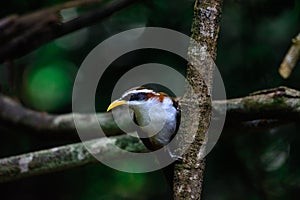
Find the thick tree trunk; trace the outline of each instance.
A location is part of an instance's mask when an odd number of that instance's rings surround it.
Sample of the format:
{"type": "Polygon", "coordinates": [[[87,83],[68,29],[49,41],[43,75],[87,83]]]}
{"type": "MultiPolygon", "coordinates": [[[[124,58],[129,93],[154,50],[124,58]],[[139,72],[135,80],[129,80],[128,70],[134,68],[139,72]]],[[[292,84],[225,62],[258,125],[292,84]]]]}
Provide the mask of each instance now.
{"type": "Polygon", "coordinates": [[[175,164],[174,175],[174,184],[173,188],[174,192],[174,199],[201,199],[201,194],[205,162],[201,153],[204,143],[205,135],[209,126],[211,114],[211,96],[212,78],[214,67],[214,61],[216,57],[216,43],[219,30],[219,25],[221,14],[222,0],[196,0],[194,8],[194,16],[192,28],[192,38],[196,41],[191,41],[191,44],[188,53],[190,60],[189,66],[187,72],[187,81],[194,90],[194,94],[185,94],[185,95],[181,102],[185,113],[189,120],[183,118],[181,123],[183,134],[180,142],[184,147],[186,144],[192,137],[193,141],[189,146],[187,151],[183,156],[183,162],[175,164]],[[185,106],[194,101],[198,101],[199,105],[199,112],[195,112],[192,106],[185,106]],[[196,135],[191,131],[191,127],[195,126],[196,122],[199,122],[196,135]]]}

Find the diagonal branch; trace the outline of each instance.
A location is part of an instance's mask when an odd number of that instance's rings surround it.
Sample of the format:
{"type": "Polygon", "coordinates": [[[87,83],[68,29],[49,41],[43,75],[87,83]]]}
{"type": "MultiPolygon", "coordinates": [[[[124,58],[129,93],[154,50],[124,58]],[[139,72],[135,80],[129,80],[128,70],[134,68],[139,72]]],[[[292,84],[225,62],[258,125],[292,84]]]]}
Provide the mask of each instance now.
{"type": "Polygon", "coordinates": [[[108,3],[98,10],[85,13],[67,22],[63,22],[58,12],[59,11],[66,8],[75,7],[100,3],[101,0],[85,0],[79,1],[67,2],[67,3],[46,9],[30,14],[22,16],[13,15],[0,20],[0,64],[6,60],[9,60],[17,58],[26,54],[43,45],[44,44],[64,35],[99,22],[104,19],[110,16],[116,12],[135,3],[140,0],[114,0],[108,3]]]}
{"type": "Polygon", "coordinates": [[[279,74],[285,79],[287,79],[290,75],[297,64],[300,58],[300,33],[293,39],[292,40],[292,44],[290,48],[286,54],[280,66],[279,70],[279,74]]]}

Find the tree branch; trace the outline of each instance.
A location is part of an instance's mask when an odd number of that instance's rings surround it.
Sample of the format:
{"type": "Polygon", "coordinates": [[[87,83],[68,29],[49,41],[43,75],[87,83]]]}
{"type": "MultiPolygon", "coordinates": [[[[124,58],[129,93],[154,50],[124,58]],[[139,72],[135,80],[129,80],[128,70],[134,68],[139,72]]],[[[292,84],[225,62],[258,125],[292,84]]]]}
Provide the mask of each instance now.
{"type": "MultiPolygon", "coordinates": [[[[225,104],[227,104],[228,111],[228,119],[236,124],[241,121],[258,119],[257,115],[262,119],[275,119],[296,121],[300,121],[300,92],[295,90],[284,87],[276,88],[255,92],[248,96],[242,98],[232,99],[225,101],[213,101],[213,109],[216,115],[225,112],[225,104]]],[[[82,143],[78,143],[16,156],[0,159],[0,182],[11,181],[23,177],[31,176],[65,169],[88,164],[97,163],[97,160],[90,154],[87,151],[82,143]]],[[[74,129],[73,118],[72,114],[62,115],[51,115],[40,113],[24,108],[11,99],[0,95],[0,119],[12,120],[17,124],[21,123],[26,124],[32,127],[39,125],[40,129],[56,130],[64,133],[65,130],[74,129]],[[53,123],[54,120],[61,121],[57,119],[65,119],[60,123],[53,123]],[[21,117],[16,117],[21,114],[21,117]]],[[[101,153],[102,158],[112,159],[119,158],[122,154],[122,150],[118,151],[112,152],[112,145],[117,145],[123,149],[135,152],[144,152],[146,149],[138,139],[124,135],[88,141],[85,145],[88,145],[97,152],[101,153]]],[[[83,124],[97,123],[90,121],[90,115],[82,115],[83,124]]],[[[110,126],[116,130],[116,126],[110,116],[106,123],[111,124],[107,126],[109,132],[110,126]]],[[[105,116],[109,114],[99,114],[100,118],[105,116]]]]}
{"type": "Polygon", "coordinates": [[[276,88],[259,91],[253,93],[248,96],[241,98],[231,99],[224,101],[215,101],[213,104],[213,108],[216,113],[220,112],[220,114],[225,112],[224,109],[225,102],[227,106],[227,121],[232,124],[234,123],[236,124],[241,122],[257,120],[261,119],[270,120],[295,121],[300,121],[300,92],[296,90],[281,86],[276,88]]]}
{"type": "MultiPolygon", "coordinates": [[[[83,143],[74,144],[38,151],[16,156],[0,159],[0,182],[12,181],[20,178],[53,172],[83,165],[90,164],[94,164],[98,162],[87,150],[83,143]]],[[[97,158],[106,159],[116,159],[121,157],[123,153],[122,149],[124,150],[136,152],[144,152],[147,150],[137,138],[126,136],[115,136],[117,137],[104,138],[92,140],[85,143],[97,158]],[[117,145],[120,148],[112,148],[117,145]]]]}
{"type": "Polygon", "coordinates": [[[14,59],[24,55],[30,52],[44,44],[64,35],[101,21],[102,20],[120,10],[131,5],[140,0],[114,0],[106,4],[100,9],[96,11],[91,11],[64,23],[58,12],[59,11],[66,8],[75,7],[100,3],[101,0],[85,0],[79,1],[69,2],[30,14],[22,16],[13,15],[0,20],[0,64],[6,60],[14,59]]]}
{"type": "Polygon", "coordinates": [[[101,113],[97,114],[98,121],[95,121],[93,116],[88,114],[71,114],[54,115],[41,112],[34,111],[30,109],[24,107],[12,99],[0,94],[0,123],[12,126],[18,128],[24,128],[32,130],[36,132],[66,134],[71,136],[77,134],[74,122],[75,117],[80,119],[86,128],[92,127],[91,123],[93,124],[101,122],[101,126],[104,132],[107,132],[111,136],[120,134],[122,132],[115,123],[111,114],[112,113],[101,113]]]}
{"type": "MultiPolygon", "coordinates": [[[[240,98],[225,100],[213,101],[213,110],[215,118],[211,120],[216,120],[226,112],[227,114],[226,125],[232,127],[244,125],[249,125],[249,121],[253,121],[254,127],[270,122],[278,120],[283,121],[300,121],[300,91],[299,91],[285,87],[280,87],[252,93],[248,96],[240,98]]],[[[0,123],[8,125],[12,125],[12,128],[25,128],[35,132],[44,133],[57,133],[71,136],[76,134],[76,130],[74,122],[74,117],[78,117],[87,128],[92,127],[92,124],[100,122],[103,130],[108,136],[122,134],[122,132],[114,121],[111,113],[97,113],[97,122],[90,114],[69,114],[55,115],[34,111],[24,107],[12,99],[0,94],[0,123]]],[[[125,119],[123,124],[126,124],[125,119]]]]}

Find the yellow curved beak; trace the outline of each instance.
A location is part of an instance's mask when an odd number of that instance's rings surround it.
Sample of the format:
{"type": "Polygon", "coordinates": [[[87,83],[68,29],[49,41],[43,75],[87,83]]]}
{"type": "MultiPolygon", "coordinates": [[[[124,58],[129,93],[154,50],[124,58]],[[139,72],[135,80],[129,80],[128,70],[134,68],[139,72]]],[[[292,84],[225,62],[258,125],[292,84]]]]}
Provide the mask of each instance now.
{"type": "Polygon", "coordinates": [[[116,107],[121,106],[119,105],[123,105],[127,103],[127,101],[123,100],[115,100],[117,101],[113,101],[109,106],[107,109],[107,112],[111,110],[116,107]]]}

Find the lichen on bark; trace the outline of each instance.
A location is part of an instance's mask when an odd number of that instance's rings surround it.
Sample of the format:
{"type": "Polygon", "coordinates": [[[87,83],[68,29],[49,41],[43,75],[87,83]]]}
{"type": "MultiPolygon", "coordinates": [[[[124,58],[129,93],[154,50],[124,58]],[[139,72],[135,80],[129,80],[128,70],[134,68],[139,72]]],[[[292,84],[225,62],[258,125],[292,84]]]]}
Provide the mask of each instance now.
{"type": "Polygon", "coordinates": [[[184,119],[183,118],[181,124],[183,133],[180,139],[179,144],[185,145],[185,141],[193,137],[193,141],[184,155],[181,163],[176,163],[174,173],[174,183],[173,187],[174,193],[174,199],[201,199],[201,194],[205,162],[201,153],[205,144],[205,137],[209,126],[211,114],[211,98],[210,98],[212,83],[212,78],[214,67],[214,61],[216,57],[216,43],[219,30],[219,25],[221,13],[222,0],[196,0],[194,8],[194,15],[192,27],[192,40],[188,52],[189,62],[186,79],[192,88],[193,88],[194,94],[185,94],[180,103],[185,107],[188,116],[193,119],[193,122],[186,122],[192,120],[184,119]],[[189,102],[198,101],[199,105],[199,109],[197,113],[189,106],[189,102]],[[198,121],[198,129],[196,135],[190,131],[190,126],[194,124],[198,121]]]}

